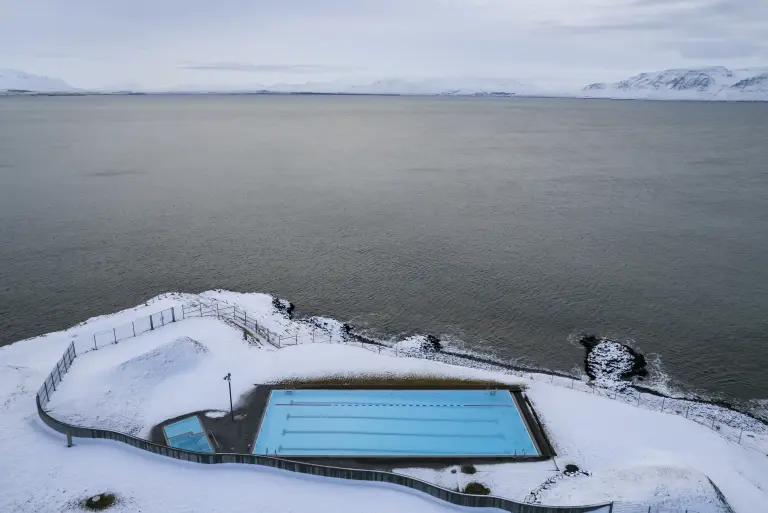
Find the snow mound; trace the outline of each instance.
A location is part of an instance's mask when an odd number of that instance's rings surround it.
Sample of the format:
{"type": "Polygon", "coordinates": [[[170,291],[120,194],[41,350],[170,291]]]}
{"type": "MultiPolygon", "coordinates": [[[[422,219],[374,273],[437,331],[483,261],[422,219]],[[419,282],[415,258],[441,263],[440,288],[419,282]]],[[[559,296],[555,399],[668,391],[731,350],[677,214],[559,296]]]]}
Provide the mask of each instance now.
{"type": "Polygon", "coordinates": [[[177,373],[184,372],[196,366],[199,362],[201,355],[209,352],[206,346],[188,337],[181,337],[150,351],[126,361],[117,368],[119,379],[129,386],[141,382],[141,386],[153,386],[177,373]]]}
{"type": "Polygon", "coordinates": [[[166,384],[171,384],[199,366],[208,355],[209,351],[205,345],[188,337],[180,337],[116,365],[107,365],[98,371],[90,374],[71,372],[48,405],[55,416],[71,423],[123,432],[140,437],[149,427],[147,421],[158,402],[162,403],[166,390],[176,395],[177,390],[162,388],[166,384]]]}
{"type": "Polygon", "coordinates": [[[633,511],[632,506],[636,506],[644,511],[651,507],[653,511],[698,511],[710,513],[730,513],[731,509],[723,503],[707,476],[694,469],[687,467],[660,465],[640,465],[587,475],[583,473],[578,473],[554,480],[539,491],[538,502],[545,504],[556,503],[566,497],[575,503],[593,503],[612,500],[620,504],[616,511],[633,511]]]}
{"type": "Polygon", "coordinates": [[[609,339],[586,335],[579,341],[587,350],[585,362],[585,371],[592,380],[594,385],[604,388],[624,391],[630,388],[629,380],[635,376],[643,377],[647,375],[645,358],[629,346],[623,343],[609,339]]]}
{"type": "Polygon", "coordinates": [[[441,348],[439,340],[435,337],[431,336],[416,335],[405,339],[395,344],[395,350],[399,356],[427,358],[438,352],[441,348]]]}

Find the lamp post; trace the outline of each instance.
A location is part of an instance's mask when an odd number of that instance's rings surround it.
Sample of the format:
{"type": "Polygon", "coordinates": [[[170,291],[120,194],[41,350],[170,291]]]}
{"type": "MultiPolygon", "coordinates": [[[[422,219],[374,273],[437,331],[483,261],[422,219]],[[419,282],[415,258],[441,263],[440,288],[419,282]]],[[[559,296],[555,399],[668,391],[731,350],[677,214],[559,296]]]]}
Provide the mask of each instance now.
{"type": "Polygon", "coordinates": [[[231,373],[228,373],[223,379],[227,381],[228,383],[229,390],[230,406],[230,415],[232,420],[234,421],[233,410],[232,396],[231,387],[231,373]]]}

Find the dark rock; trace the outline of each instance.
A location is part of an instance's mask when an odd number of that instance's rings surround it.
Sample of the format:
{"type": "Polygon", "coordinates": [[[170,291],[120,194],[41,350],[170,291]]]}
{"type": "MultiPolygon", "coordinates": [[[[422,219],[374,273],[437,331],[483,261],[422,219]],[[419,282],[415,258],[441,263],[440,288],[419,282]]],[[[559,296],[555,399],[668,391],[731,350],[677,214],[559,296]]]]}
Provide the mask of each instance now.
{"type": "Polygon", "coordinates": [[[439,338],[433,335],[426,335],[425,338],[427,343],[431,347],[434,352],[438,352],[442,350],[442,346],[441,342],[439,338]]]}
{"type": "Polygon", "coordinates": [[[484,485],[478,482],[472,482],[467,484],[462,493],[468,494],[479,495],[489,495],[491,490],[484,485]]]}
{"type": "Polygon", "coordinates": [[[101,494],[90,497],[84,501],[83,505],[85,509],[90,510],[99,511],[104,510],[112,506],[115,502],[116,498],[114,494],[108,493],[101,494]]]}
{"type": "Polygon", "coordinates": [[[564,473],[568,475],[578,473],[580,470],[578,466],[574,464],[567,464],[565,467],[564,473]]]}
{"type": "Polygon", "coordinates": [[[616,380],[628,381],[635,377],[642,379],[648,375],[646,358],[627,344],[589,334],[583,334],[579,339],[579,343],[586,349],[584,365],[585,372],[592,381],[600,377],[615,376],[616,380]],[[605,349],[601,344],[611,344],[619,350],[608,351],[609,357],[605,357],[606,351],[600,350],[601,356],[593,355],[598,347],[605,349]]]}
{"type": "Polygon", "coordinates": [[[293,303],[289,301],[280,299],[276,297],[273,297],[272,302],[273,307],[284,315],[289,319],[292,319],[293,313],[295,307],[293,303]]]}

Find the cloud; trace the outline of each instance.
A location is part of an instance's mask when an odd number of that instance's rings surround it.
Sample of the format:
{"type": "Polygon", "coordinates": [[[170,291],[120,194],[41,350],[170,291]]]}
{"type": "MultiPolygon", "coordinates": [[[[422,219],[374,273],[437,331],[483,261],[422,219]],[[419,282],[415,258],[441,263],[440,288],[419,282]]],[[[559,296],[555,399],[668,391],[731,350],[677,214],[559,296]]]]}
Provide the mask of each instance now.
{"type": "Polygon", "coordinates": [[[307,64],[258,64],[235,62],[208,62],[210,63],[190,64],[186,64],[178,66],[181,69],[201,71],[219,71],[253,73],[275,73],[298,74],[314,74],[334,72],[343,72],[358,71],[362,68],[347,66],[334,66],[307,64]]]}
{"type": "Polygon", "coordinates": [[[137,0],[24,0],[0,0],[0,65],[60,77],[79,87],[97,87],[106,83],[139,83],[150,89],[197,83],[237,87],[256,77],[261,84],[289,81],[301,76],[361,82],[390,78],[413,80],[443,76],[488,77],[572,82],[613,80],[639,71],[717,63],[730,67],[767,65],[768,0],[579,0],[359,0],[137,0]]]}

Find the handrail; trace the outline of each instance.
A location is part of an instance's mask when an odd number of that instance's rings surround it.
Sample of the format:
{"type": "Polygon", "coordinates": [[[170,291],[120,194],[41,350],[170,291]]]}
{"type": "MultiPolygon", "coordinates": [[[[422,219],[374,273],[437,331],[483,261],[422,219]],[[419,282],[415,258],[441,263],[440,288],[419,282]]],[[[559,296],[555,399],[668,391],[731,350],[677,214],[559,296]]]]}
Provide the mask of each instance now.
{"type": "Polygon", "coordinates": [[[45,424],[56,431],[74,438],[108,439],[118,441],[149,452],[181,460],[207,464],[234,463],[258,465],[304,474],[360,481],[389,483],[407,487],[458,506],[502,509],[514,513],[588,513],[607,508],[612,509],[613,503],[598,504],[569,507],[528,504],[501,497],[486,495],[471,495],[443,488],[419,479],[391,472],[363,469],[353,469],[316,464],[254,454],[220,453],[203,453],[174,448],[152,442],[120,432],[96,428],[89,428],[68,424],[53,417],[41,406],[39,394],[36,398],[38,414],[45,424]]]}
{"type": "Polygon", "coordinates": [[[56,388],[77,358],[74,341],[68,347],[36,395],[37,412],[42,421],[53,430],[66,435],[69,442],[73,438],[111,439],[153,453],[181,460],[207,464],[234,463],[258,465],[305,474],[360,481],[381,482],[399,485],[424,493],[455,505],[471,507],[496,508],[513,513],[588,513],[607,508],[612,511],[613,503],[569,507],[549,506],[524,503],[505,498],[486,495],[472,495],[446,489],[412,477],[390,472],[365,469],[350,469],[284,459],[271,456],[248,454],[224,453],[202,453],[166,446],[116,431],[72,425],[54,418],[44,408],[43,403],[47,404],[56,388]]]}

